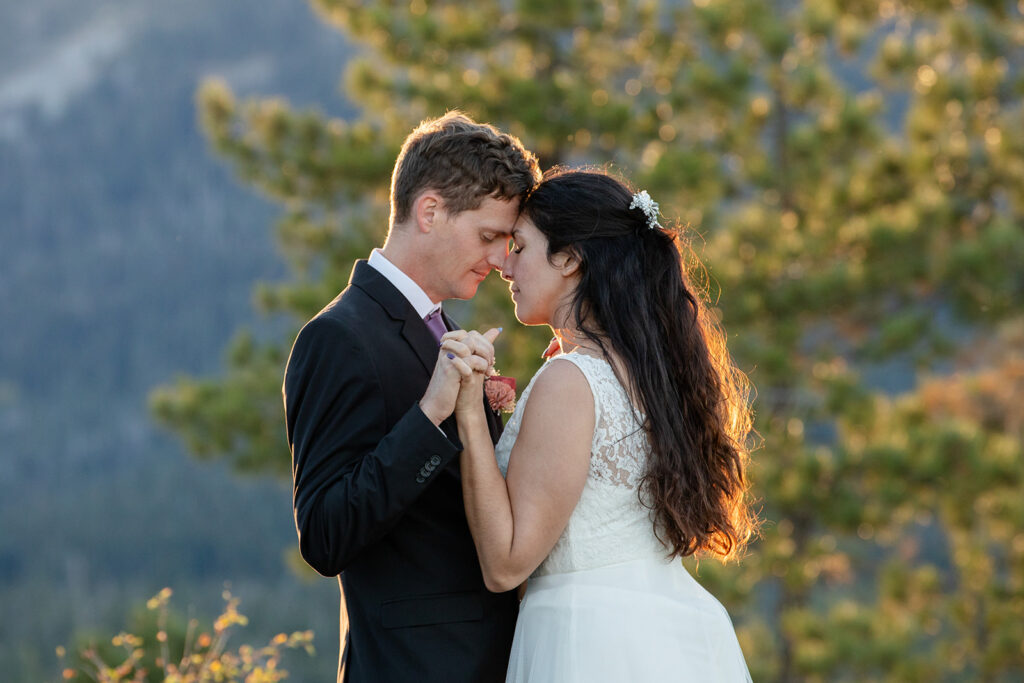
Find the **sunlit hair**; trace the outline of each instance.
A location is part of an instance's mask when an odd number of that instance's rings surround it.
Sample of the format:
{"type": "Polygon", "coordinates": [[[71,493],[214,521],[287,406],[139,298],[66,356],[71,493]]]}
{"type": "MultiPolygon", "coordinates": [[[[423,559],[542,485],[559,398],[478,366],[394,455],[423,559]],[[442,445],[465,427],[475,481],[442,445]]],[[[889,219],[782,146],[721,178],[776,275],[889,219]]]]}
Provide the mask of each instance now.
{"type": "Polygon", "coordinates": [[[706,307],[706,294],[693,286],[685,264],[698,262],[678,231],[648,227],[648,218],[640,208],[629,209],[633,194],[622,182],[602,172],[552,169],[526,200],[521,211],[549,239],[548,259],[560,252],[572,253],[579,259],[581,279],[573,295],[571,315],[578,328],[607,354],[609,347],[622,359],[628,377],[619,378],[637,399],[651,451],[638,494],[642,503],[653,510],[655,532],[672,556],[705,555],[728,559],[740,552],[758,525],[749,507],[747,468],[752,427],[748,378],[734,366],[727,349],[723,332],[706,307]]]}
{"type": "Polygon", "coordinates": [[[451,216],[478,208],[486,196],[502,199],[519,199],[534,186],[541,176],[537,160],[515,136],[499,132],[492,125],[477,123],[459,111],[452,111],[441,117],[424,121],[406,138],[393,170],[391,189],[391,227],[403,223],[409,218],[413,201],[422,190],[431,189],[438,191],[445,202],[445,209],[451,216]]]}

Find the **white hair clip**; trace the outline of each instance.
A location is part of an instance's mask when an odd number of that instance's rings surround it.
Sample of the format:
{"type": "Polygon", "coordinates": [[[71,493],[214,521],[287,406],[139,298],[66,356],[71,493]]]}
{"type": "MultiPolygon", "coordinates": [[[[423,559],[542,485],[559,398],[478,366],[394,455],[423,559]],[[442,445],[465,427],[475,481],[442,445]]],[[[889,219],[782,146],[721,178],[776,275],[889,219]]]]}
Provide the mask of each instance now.
{"type": "Polygon", "coordinates": [[[659,208],[658,202],[653,201],[646,189],[632,195],[632,201],[629,207],[631,209],[640,208],[647,217],[648,228],[652,229],[661,228],[658,222],[659,208]]]}

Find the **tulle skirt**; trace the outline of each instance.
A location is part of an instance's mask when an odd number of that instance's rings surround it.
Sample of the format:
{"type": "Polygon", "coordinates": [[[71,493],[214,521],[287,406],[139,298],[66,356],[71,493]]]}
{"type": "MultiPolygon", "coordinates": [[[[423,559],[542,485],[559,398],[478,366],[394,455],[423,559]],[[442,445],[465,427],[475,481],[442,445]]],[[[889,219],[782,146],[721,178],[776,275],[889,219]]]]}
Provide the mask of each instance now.
{"type": "Polygon", "coordinates": [[[720,603],[694,580],[678,560],[668,563],[658,558],[630,562],[589,570],[531,578],[520,607],[507,677],[507,682],[552,683],[615,683],[653,681],[738,682],[751,680],[729,616],[720,603]]]}

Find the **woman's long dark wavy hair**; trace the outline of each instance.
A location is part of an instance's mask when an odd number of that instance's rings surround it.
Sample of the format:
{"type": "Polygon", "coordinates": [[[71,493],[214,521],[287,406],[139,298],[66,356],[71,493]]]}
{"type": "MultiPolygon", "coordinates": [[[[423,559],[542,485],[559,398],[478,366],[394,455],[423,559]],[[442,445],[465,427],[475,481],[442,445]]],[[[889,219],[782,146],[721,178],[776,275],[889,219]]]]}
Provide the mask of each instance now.
{"type": "Polygon", "coordinates": [[[749,508],[747,467],[752,426],[747,377],[732,364],[721,329],[705,307],[706,294],[693,288],[683,257],[692,253],[677,231],[648,226],[648,218],[640,208],[630,208],[634,194],[620,181],[600,171],[552,169],[524,203],[521,212],[548,238],[548,258],[560,252],[572,253],[580,260],[580,281],[572,299],[571,315],[580,332],[596,342],[607,355],[609,346],[623,361],[629,378],[620,378],[638,402],[652,451],[638,492],[642,503],[653,510],[655,532],[672,556],[703,554],[729,559],[742,549],[758,525],[749,508]]]}

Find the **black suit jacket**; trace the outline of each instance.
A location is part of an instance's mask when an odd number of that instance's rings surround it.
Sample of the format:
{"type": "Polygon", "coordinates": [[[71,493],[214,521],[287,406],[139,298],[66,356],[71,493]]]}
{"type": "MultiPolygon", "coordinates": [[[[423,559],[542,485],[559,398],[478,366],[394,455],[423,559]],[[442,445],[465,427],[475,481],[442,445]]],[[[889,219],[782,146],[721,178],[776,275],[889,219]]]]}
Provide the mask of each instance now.
{"type": "MultiPolygon", "coordinates": [[[[384,276],[361,260],[354,267],[349,286],[302,329],[292,348],[283,385],[288,435],[293,461],[293,502],[301,554],[312,567],[325,576],[338,575],[349,628],[339,667],[339,681],[503,681],[518,609],[514,593],[491,594],[485,588],[464,511],[457,455],[461,449],[454,418],[446,420],[439,431],[417,405],[426,388],[438,354],[436,341],[410,303],[384,276]]],[[[500,433],[500,420],[488,409],[493,439],[500,433]]]]}

